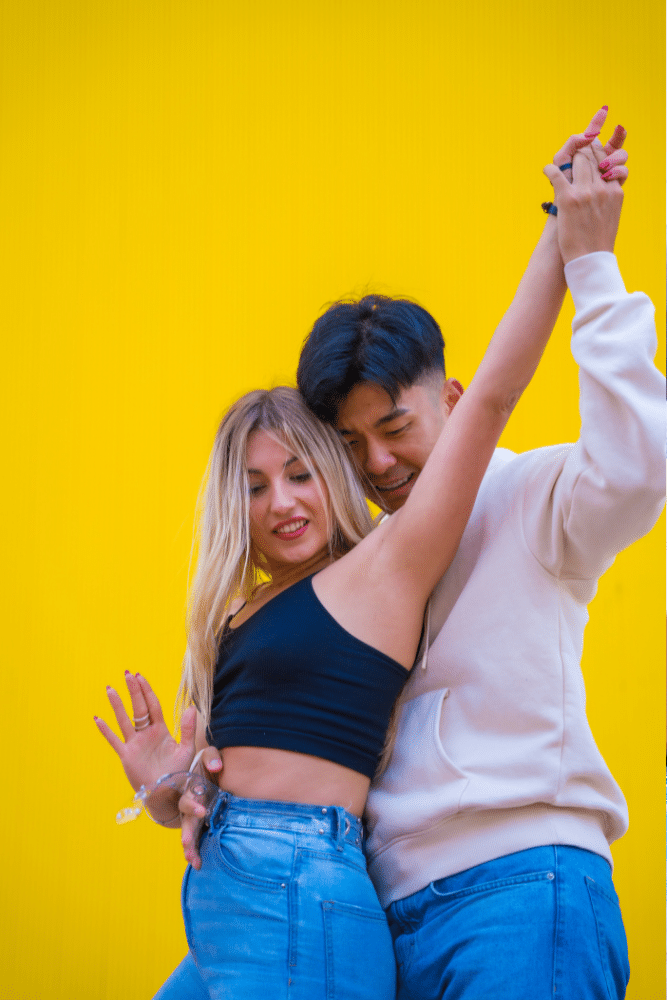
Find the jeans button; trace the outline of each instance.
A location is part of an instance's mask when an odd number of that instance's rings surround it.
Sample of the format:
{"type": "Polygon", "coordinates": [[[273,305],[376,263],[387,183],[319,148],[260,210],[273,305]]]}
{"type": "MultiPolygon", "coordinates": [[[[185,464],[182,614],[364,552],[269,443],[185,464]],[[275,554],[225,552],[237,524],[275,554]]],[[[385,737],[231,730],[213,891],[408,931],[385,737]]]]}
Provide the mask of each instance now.
{"type": "Polygon", "coordinates": [[[546,877],[547,877],[548,880],[553,880],[555,877],[553,872],[548,872],[546,877]]]}

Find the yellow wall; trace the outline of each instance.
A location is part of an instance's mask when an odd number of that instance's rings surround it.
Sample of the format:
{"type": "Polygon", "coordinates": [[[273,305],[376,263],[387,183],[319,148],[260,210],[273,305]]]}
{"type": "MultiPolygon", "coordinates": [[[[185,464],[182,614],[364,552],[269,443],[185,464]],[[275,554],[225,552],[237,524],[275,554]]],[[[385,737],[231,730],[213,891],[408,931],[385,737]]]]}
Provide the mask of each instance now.
{"type": "MultiPolygon", "coordinates": [[[[183,644],[183,605],[193,506],[216,422],[225,405],[244,390],[292,379],[301,341],[324,303],[365,288],[413,295],[435,314],[446,332],[450,373],[468,382],[544,222],[538,205],[551,191],[540,170],[569,132],[580,129],[602,102],[628,130],[632,168],[617,251],[627,285],[652,294],[661,326],[664,309],[664,135],[662,3],[612,4],[371,0],[244,4],[215,0],[7,0],[0,9],[2,251],[3,413],[9,563],[3,578],[5,677],[5,899],[0,910],[0,999],[148,998],[185,951],[177,893],[182,865],[177,836],[142,821],[117,829],[113,815],[129,798],[120,768],[93,726],[93,713],[109,717],[103,686],[121,683],[124,668],[145,672],[171,707],[183,644]]],[[[658,529],[616,561],[594,602],[584,661],[593,730],[629,800],[632,829],[615,850],[618,883],[629,933],[633,974],[629,998],[652,1000],[664,995],[662,744],[664,732],[664,537],[658,529]]],[[[519,449],[575,437],[578,429],[576,372],[568,348],[569,300],[542,368],[506,433],[503,444],[519,449]]]]}

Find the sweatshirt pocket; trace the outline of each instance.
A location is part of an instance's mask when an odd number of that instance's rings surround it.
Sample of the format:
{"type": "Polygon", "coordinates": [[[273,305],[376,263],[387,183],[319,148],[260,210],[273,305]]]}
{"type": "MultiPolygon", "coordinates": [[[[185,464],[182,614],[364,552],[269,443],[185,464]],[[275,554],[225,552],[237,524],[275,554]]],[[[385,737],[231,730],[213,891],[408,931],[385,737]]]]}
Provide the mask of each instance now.
{"type": "Polygon", "coordinates": [[[402,705],[398,719],[397,736],[388,769],[372,787],[367,806],[367,813],[372,831],[373,847],[381,842],[385,845],[395,837],[410,835],[432,825],[434,815],[442,819],[458,813],[461,800],[470,778],[447,754],[440,736],[441,726],[446,729],[447,704],[450,691],[446,688],[424,693],[402,705]]]}
{"type": "Polygon", "coordinates": [[[443,744],[441,736],[442,729],[446,724],[446,703],[450,694],[450,689],[446,688],[434,693],[438,696],[435,702],[435,715],[432,735],[434,748],[441,766],[439,773],[440,780],[442,780],[443,768],[452,776],[458,780],[468,780],[465,774],[448,755],[443,744]]]}

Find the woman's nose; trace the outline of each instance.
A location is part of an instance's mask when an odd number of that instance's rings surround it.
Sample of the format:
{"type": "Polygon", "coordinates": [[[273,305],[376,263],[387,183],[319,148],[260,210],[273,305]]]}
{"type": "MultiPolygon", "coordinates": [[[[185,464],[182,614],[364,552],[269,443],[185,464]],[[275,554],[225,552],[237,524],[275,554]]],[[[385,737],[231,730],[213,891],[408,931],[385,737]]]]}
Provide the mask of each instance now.
{"type": "Polygon", "coordinates": [[[294,505],[294,498],[288,483],[281,480],[272,484],[271,489],[271,505],[273,511],[280,512],[289,511],[294,505]]]}

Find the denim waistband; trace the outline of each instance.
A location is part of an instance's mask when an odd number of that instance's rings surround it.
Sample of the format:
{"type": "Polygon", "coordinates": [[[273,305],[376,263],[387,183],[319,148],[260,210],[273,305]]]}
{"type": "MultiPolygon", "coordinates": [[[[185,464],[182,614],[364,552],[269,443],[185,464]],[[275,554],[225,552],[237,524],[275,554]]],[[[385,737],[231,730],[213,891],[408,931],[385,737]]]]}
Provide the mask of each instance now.
{"type": "Polygon", "coordinates": [[[324,806],[287,802],[246,799],[238,798],[227,792],[220,792],[209,818],[209,825],[212,830],[220,829],[229,826],[291,832],[330,838],[341,851],[344,843],[360,847],[363,841],[363,821],[337,806],[324,806]]]}

